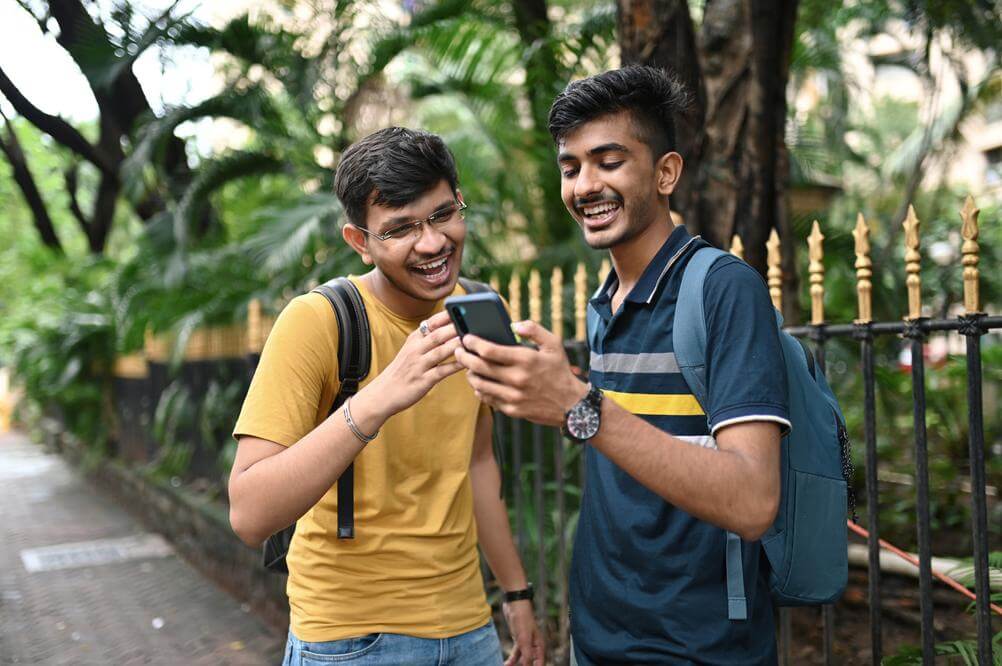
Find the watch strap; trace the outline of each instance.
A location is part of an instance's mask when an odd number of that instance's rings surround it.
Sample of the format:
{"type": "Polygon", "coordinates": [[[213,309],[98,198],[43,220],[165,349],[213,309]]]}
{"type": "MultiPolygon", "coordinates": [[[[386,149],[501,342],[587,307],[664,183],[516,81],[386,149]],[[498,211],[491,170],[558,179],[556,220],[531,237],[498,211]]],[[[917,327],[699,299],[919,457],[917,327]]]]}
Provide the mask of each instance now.
{"type": "Polygon", "coordinates": [[[523,589],[511,591],[507,591],[503,593],[503,600],[505,603],[522,600],[527,600],[532,601],[534,597],[534,591],[532,583],[528,583],[527,587],[523,589]]]}

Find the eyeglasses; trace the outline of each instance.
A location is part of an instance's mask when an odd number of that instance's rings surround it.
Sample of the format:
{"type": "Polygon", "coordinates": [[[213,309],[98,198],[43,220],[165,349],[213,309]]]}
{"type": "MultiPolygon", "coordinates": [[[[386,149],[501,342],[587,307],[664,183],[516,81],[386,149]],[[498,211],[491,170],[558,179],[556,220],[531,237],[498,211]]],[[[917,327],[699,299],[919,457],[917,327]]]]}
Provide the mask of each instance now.
{"type": "Polygon", "coordinates": [[[403,223],[393,227],[382,234],[378,234],[367,229],[353,225],[362,232],[383,242],[392,241],[398,242],[415,241],[422,235],[422,225],[426,224],[436,230],[441,231],[464,220],[463,210],[468,206],[461,201],[437,211],[426,218],[403,223]]]}

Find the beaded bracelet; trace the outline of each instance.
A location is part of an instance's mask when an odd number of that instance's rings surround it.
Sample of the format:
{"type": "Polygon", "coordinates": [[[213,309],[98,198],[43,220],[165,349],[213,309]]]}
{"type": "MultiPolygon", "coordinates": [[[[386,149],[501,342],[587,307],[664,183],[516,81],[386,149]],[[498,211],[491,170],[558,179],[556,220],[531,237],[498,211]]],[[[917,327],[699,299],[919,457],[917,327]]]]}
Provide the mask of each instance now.
{"type": "Polygon", "coordinates": [[[366,444],[374,440],[378,436],[379,432],[378,430],[370,436],[368,436],[362,433],[355,423],[351,415],[350,408],[350,397],[344,402],[343,411],[345,420],[351,432],[361,441],[366,444]]]}

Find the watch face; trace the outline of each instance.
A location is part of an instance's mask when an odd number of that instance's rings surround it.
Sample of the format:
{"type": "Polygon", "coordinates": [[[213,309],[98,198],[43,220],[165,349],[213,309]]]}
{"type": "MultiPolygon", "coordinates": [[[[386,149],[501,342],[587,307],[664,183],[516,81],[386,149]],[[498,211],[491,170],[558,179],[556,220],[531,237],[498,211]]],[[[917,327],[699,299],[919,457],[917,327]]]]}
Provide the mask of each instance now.
{"type": "Polygon", "coordinates": [[[582,402],[574,406],[569,413],[567,419],[566,424],[567,430],[572,437],[579,440],[586,440],[594,437],[599,428],[600,422],[600,412],[592,405],[582,402]]]}

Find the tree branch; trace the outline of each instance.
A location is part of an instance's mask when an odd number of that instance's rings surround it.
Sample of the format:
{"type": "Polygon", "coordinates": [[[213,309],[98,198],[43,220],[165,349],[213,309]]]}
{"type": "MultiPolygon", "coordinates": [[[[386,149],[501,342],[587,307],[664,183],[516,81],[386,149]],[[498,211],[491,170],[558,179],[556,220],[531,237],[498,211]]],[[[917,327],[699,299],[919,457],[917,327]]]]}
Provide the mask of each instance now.
{"type": "Polygon", "coordinates": [[[6,97],[17,112],[40,130],[52,137],[57,142],[75,152],[106,173],[115,173],[114,164],[103,155],[73,127],[61,118],[46,113],[35,106],[21,93],[0,66],[0,92],[6,97]]]}
{"type": "Polygon", "coordinates": [[[71,212],[80,225],[85,235],[89,235],[89,223],[80,206],[77,198],[78,174],[78,165],[73,165],[64,171],[64,176],[67,192],[69,196],[69,207],[71,212]]]}
{"type": "Polygon", "coordinates": [[[45,205],[28,165],[25,155],[8,119],[0,111],[6,130],[7,140],[0,136],[0,149],[5,155],[12,168],[14,179],[21,191],[32,213],[34,224],[44,244],[62,254],[63,249],[45,205]]]}

